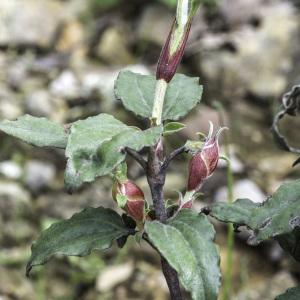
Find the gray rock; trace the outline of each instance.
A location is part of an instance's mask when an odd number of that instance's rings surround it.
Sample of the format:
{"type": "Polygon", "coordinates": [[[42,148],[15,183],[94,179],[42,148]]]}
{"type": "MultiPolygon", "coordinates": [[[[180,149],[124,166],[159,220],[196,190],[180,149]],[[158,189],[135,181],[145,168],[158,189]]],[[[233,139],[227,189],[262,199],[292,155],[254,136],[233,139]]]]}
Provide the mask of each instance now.
{"type": "MultiPolygon", "coordinates": [[[[218,111],[207,106],[208,105],[200,104],[199,106],[195,108],[193,112],[189,115],[186,118],[183,122],[187,126],[180,132],[185,135],[186,138],[193,140],[197,139],[197,135],[196,134],[197,132],[201,132],[205,134],[208,134],[209,128],[209,122],[210,120],[213,124],[216,131],[219,127],[221,127],[219,115],[218,111]]],[[[226,126],[228,122],[228,117],[226,113],[225,118],[226,125],[225,123],[226,126]]]]}
{"type": "Polygon", "coordinates": [[[59,123],[63,123],[65,119],[66,115],[66,105],[63,99],[52,96],[47,90],[41,89],[28,94],[25,100],[26,111],[30,114],[39,117],[46,117],[54,121],[59,123]]]}
{"type": "MultiPolygon", "coordinates": [[[[266,197],[259,187],[252,181],[248,179],[242,179],[244,180],[237,181],[234,185],[233,190],[234,188],[234,200],[241,198],[248,198],[252,200],[253,202],[258,203],[262,203],[266,198],[266,197]]],[[[219,202],[226,202],[227,200],[227,187],[223,187],[216,191],[215,200],[219,202]]]]}
{"type": "Polygon", "coordinates": [[[31,207],[30,197],[28,192],[18,184],[16,183],[4,181],[0,181],[0,215],[4,216],[7,218],[11,218],[14,216],[21,215],[27,212],[31,207]]]}
{"type": "Polygon", "coordinates": [[[36,91],[35,91],[26,98],[26,110],[31,114],[38,117],[48,117],[50,116],[52,112],[52,108],[51,97],[48,92],[47,90],[38,90],[36,91]]]}
{"type": "Polygon", "coordinates": [[[233,300],[258,300],[256,299],[273,300],[277,296],[285,292],[288,287],[292,287],[296,285],[295,281],[289,273],[285,271],[277,272],[272,278],[265,278],[262,281],[259,277],[260,280],[253,280],[248,283],[246,287],[233,298],[233,300]]]}
{"type": "Polygon", "coordinates": [[[244,24],[251,21],[256,18],[260,18],[260,11],[264,0],[224,0],[220,2],[220,10],[226,21],[230,26],[235,26],[244,24]]]}
{"type": "Polygon", "coordinates": [[[130,34],[124,28],[116,27],[110,27],[102,34],[101,38],[97,47],[97,56],[107,63],[114,65],[126,65],[131,64],[135,61],[129,50],[128,43],[128,37],[130,34]]]}
{"type": "Polygon", "coordinates": [[[13,270],[1,267],[0,268],[0,295],[4,294],[5,295],[9,295],[11,300],[12,299],[18,299],[27,300],[36,299],[37,294],[36,296],[35,290],[33,286],[33,283],[25,277],[23,273],[18,270],[13,270]]]}
{"type": "Polygon", "coordinates": [[[101,272],[98,278],[97,277],[96,287],[97,291],[103,292],[106,291],[110,290],[116,286],[117,285],[127,281],[133,273],[134,269],[133,263],[130,262],[123,264],[109,267],[101,272]]]}
{"type": "Polygon", "coordinates": [[[163,45],[168,34],[174,17],[172,13],[168,10],[159,5],[150,5],[145,8],[139,22],[138,29],[138,35],[139,39],[157,44],[158,45],[163,45]]]}
{"type": "Polygon", "coordinates": [[[21,115],[23,110],[22,109],[19,95],[10,91],[7,87],[0,84],[0,118],[3,119],[7,119],[11,120],[15,119],[21,115]]]}
{"type": "Polygon", "coordinates": [[[43,188],[49,186],[55,177],[56,173],[56,169],[54,165],[52,164],[40,161],[33,160],[28,162],[27,162],[25,166],[25,181],[26,185],[30,188],[31,191],[36,192],[37,192],[43,188]]]}
{"type": "Polygon", "coordinates": [[[115,209],[116,205],[112,198],[111,193],[111,180],[104,178],[101,179],[97,180],[97,182],[88,185],[86,189],[80,192],[77,192],[71,195],[62,192],[58,193],[52,193],[41,195],[37,200],[37,208],[39,212],[52,218],[58,218],[65,219],[69,218],[74,214],[78,212],[87,207],[97,207],[101,206],[115,209]]]}
{"type": "MultiPolygon", "coordinates": [[[[101,103],[103,111],[110,111],[115,104],[114,85],[116,79],[119,73],[120,69],[113,71],[107,69],[104,70],[88,71],[81,75],[82,89],[81,93],[82,97],[88,98],[95,94],[99,95],[105,100],[101,103]]],[[[130,70],[134,72],[144,74],[146,75],[150,73],[149,69],[148,69],[143,65],[129,65],[122,70],[130,70]]]]}
{"type": "Polygon", "coordinates": [[[66,70],[61,73],[59,77],[54,80],[50,85],[50,91],[54,96],[69,99],[75,98],[79,96],[80,94],[80,84],[78,80],[72,71],[68,70],[66,70]]]}
{"type": "Polygon", "coordinates": [[[294,66],[292,58],[294,49],[296,49],[298,44],[297,36],[299,25],[299,16],[291,4],[287,2],[277,1],[269,1],[260,7],[261,24],[257,28],[249,25],[240,27],[238,30],[231,32],[226,35],[223,34],[224,41],[231,43],[237,50],[233,52],[221,50],[217,51],[209,51],[212,49],[203,49],[200,66],[208,80],[212,82],[222,82],[223,95],[230,99],[234,96],[244,95],[245,91],[260,97],[278,97],[283,91],[287,84],[288,79],[287,75],[293,70],[294,66]]]}
{"type": "Polygon", "coordinates": [[[20,166],[14,162],[12,161],[4,161],[0,163],[0,173],[6,177],[10,179],[19,179],[22,175],[22,170],[20,166]]]}
{"type": "Polygon", "coordinates": [[[46,0],[42,1],[32,0],[21,1],[17,0],[0,0],[0,44],[12,46],[19,45],[37,45],[43,47],[49,47],[62,19],[63,13],[64,12],[63,5],[60,1],[52,0],[46,0]]]}

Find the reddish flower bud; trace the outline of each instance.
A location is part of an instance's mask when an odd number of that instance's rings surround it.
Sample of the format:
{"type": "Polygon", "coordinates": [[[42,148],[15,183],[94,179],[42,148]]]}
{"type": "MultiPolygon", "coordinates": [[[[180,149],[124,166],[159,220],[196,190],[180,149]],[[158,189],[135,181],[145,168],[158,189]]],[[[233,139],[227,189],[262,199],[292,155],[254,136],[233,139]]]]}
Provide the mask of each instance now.
{"type": "Polygon", "coordinates": [[[188,23],[175,51],[172,54],[171,48],[177,26],[176,19],[175,19],[171,28],[169,35],[163,48],[159,59],[157,69],[156,76],[157,80],[163,79],[167,82],[170,82],[176,72],[177,68],[180,63],[184,53],[185,48],[188,38],[191,26],[191,22],[188,23]]]}
{"type": "Polygon", "coordinates": [[[188,191],[199,191],[205,179],[212,175],[217,166],[219,158],[219,148],[218,139],[219,135],[224,128],[219,129],[219,131],[213,136],[213,127],[211,122],[210,124],[210,131],[207,137],[203,147],[194,155],[190,161],[189,166],[188,191]]]}
{"type": "Polygon", "coordinates": [[[128,215],[132,217],[135,221],[139,222],[143,222],[144,218],[144,206],[145,202],[144,195],[143,191],[134,183],[127,179],[126,181],[122,182],[116,180],[113,185],[112,195],[115,201],[119,203],[124,201],[123,205],[121,205],[128,215]]]}

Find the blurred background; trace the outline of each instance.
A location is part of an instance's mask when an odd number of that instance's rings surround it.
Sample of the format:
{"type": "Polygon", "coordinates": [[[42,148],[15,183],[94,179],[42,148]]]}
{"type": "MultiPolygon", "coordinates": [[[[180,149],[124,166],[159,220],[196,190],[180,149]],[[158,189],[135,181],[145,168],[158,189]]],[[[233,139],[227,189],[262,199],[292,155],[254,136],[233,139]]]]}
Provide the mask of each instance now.
{"type": "MultiPolygon", "coordinates": [[[[114,97],[113,85],[118,72],[124,68],[146,74],[154,73],[159,54],[172,22],[176,4],[173,0],[0,0],[0,119],[14,119],[26,113],[47,118],[60,123],[67,123],[103,112],[111,113],[128,124],[145,127],[146,123],[125,111],[114,97]]],[[[167,139],[168,150],[181,145],[188,139],[196,139],[195,131],[207,132],[209,119],[217,126],[224,121],[230,129],[230,147],[234,178],[234,197],[248,197],[260,203],[283,182],[300,176],[299,167],[291,168],[296,156],[279,150],[273,141],[269,129],[283,94],[300,81],[300,0],[221,0],[217,2],[209,1],[196,16],[185,56],[179,72],[198,77],[205,88],[202,103],[183,121],[188,125],[185,130],[167,139]]],[[[104,252],[95,252],[87,258],[55,258],[44,267],[35,268],[30,279],[25,277],[25,266],[30,254],[30,246],[41,230],[47,228],[52,222],[66,218],[88,206],[114,207],[110,192],[111,180],[104,178],[85,186],[75,195],[67,195],[62,182],[65,163],[63,152],[51,149],[38,149],[0,133],[0,300],[43,300],[153,299],[160,300],[168,299],[168,291],[160,269],[159,257],[145,244],[138,245],[132,238],[120,252],[115,246],[104,252]]],[[[300,266],[273,241],[254,247],[246,246],[247,232],[235,236],[233,272],[234,300],[273,300],[276,295],[295,285],[300,278],[300,266]]],[[[222,162],[215,173],[203,187],[204,196],[194,205],[197,210],[209,203],[226,200],[226,165],[222,162]]],[[[179,196],[176,191],[185,189],[187,173],[187,157],[183,156],[171,165],[166,187],[166,198],[175,199],[179,196]]],[[[299,121],[286,118],[281,128],[295,147],[299,134],[299,121]]],[[[222,269],[226,256],[226,226],[216,223],[217,241],[220,245],[222,269]]],[[[147,193],[146,180],[139,166],[131,162],[130,175],[147,193]]]]}

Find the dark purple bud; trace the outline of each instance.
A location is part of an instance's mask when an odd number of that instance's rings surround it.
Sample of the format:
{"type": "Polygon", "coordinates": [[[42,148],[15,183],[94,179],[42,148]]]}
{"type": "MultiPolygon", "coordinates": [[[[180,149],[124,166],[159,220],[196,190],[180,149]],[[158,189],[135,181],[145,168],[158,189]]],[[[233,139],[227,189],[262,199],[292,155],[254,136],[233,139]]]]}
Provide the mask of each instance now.
{"type": "Polygon", "coordinates": [[[203,147],[194,155],[190,161],[189,166],[188,191],[199,191],[203,183],[208,177],[212,175],[217,166],[219,158],[219,149],[218,138],[220,134],[225,128],[220,128],[217,133],[213,136],[213,127],[211,122],[210,125],[210,131],[207,137],[203,147]]]}
{"type": "Polygon", "coordinates": [[[178,26],[175,18],[169,34],[165,44],[162,50],[158,63],[156,75],[157,80],[163,79],[167,82],[170,82],[175,74],[178,66],[180,63],[184,53],[185,47],[187,42],[191,27],[191,19],[186,25],[184,31],[181,36],[178,42],[178,36],[175,37],[176,31],[178,26]],[[176,42],[175,49],[173,49],[175,44],[176,42]]]}

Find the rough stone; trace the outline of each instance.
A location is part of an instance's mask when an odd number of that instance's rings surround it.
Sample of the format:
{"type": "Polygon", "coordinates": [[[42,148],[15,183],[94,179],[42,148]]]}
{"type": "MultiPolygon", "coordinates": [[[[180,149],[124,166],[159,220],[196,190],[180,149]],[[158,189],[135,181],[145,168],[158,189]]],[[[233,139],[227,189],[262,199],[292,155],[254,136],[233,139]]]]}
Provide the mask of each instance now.
{"type": "Polygon", "coordinates": [[[28,94],[25,100],[26,110],[28,113],[38,117],[46,117],[54,121],[59,123],[63,123],[66,116],[66,105],[62,98],[55,97],[50,94],[47,89],[39,89],[41,90],[36,90],[28,94]]]}
{"type": "Polygon", "coordinates": [[[0,181],[0,214],[5,217],[10,217],[25,213],[31,206],[29,193],[18,184],[16,183],[4,181],[0,181]]]}
{"type": "Polygon", "coordinates": [[[23,173],[21,168],[19,165],[12,161],[4,161],[0,163],[0,173],[6,177],[10,179],[18,179],[22,176],[22,172],[23,173]]]}
{"type": "Polygon", "coordinates": [[[138,35],[139,39],[157,44],[159,46],[164,44],[165,40],[168,35],[174,17],[172,13],[168,10],[163,8],[159,5],[149,5],[143,12],[139,22],[138,29],[138,35]]]}
{"type": "Polygon", "coordinates": [[[262,280],[248,283],[246,287],[233,298],[233,300],[258,300],[256,299],[273,300],[277,296],[285,292],[288,287],[292,287],[296,285],[295,281],[289,273],[285,271],[281,271],[276,274],[271,278],[267,280],[262,280]]]}
{"type": "MultiPolygon", "coordinates": [[[[235,183],[233,188],[234,192],[234,200],[241,198],[248,198],[252,200],[253,202],[258,203],[262,203],[266,198],[266,197],[259,187],[252,181],[248,179],[245,179],[238,181],[235,183]]],[[[217,191],[215,196],[215,200],[221,202],[226,202],[227,200],[227,189],[226,187],[222,187],[217,191]]]]}
{"type": "Polygon", "coordinates": [[[20,97],[18,94],[14,93],[8,89],[6,88],[8,87],[0,85],[0,118],[3,119],[7,119],[11,120],[16,119],[21,113],[22,115],[22,109],[20,101],[20,97]]]}
{"type": "Polygon", "coordinates": [[[102,35],[97,48],[97,53],[98,57],[105,61],[107,63],[114,65],[125,65],[132,64],[134,60],[132,55],[129,50],[127,43],[128,39],[127,40],[128,35],[123,29],[116,27],[111,27],[106,30],[102,35]]]}
{"type": "Polygon", "coordinates": [[[47,0],[43,1],[29,0],[24,1],[14,0],[1,0],[0,5],[0,44],[12,46],[21,45],[37,45],[43,47],[49,47],[62,19],[64,9],[60,1],[53,0],[49,1],[47,0]]]}
{"type": "MultiPolygon", "coordinates": [[[[103,111],[111,111],[115,103],[114,86],[115,81],[118,75],[120,70],[116,70],[112,71],[107,69],[104,70],[88,71],[81,75],[82,89],[81,93],[83,97],[88,98],[96,94],[101,95],[104,101],[101,103],[103,111]]],[[[130,65],[123,69],[129,70],[146,75],[150,73],[149,69],[142,65],[130,65]]]]}
{"type": "Polygon", "coordinates": [[[54,80],[50,85],[50,91],[54,96],[69,99],[75,98],[79,96],[80,94],[80,84],[78,80],[72,71],[68,70],[66,70],[61,73],[59,77],[54,80]]]}
{"type": "Polygon", "coordinates": [[[101,272],[97,280],[96,285],[96,289],[101,292],[106,291],[107,291],[124,282],[128,280],[132,274],[134,270],[133,264],[131,262],[127,262],[129,263],[109,267],[101,272]]]}
{"type": "Polygon", "coordinates": [[[283,91],[287,84],[288,74],[292,71],[294,67],[292,59],[293,53],[298,44],[297,38],[299,17],[290,3],[279,1],[270,1],[260,7],[261,24],[257,27],[249,26],[240,27],[237,31],[228,33],[224,39],[227,43],[232,44],[235,51],[225,51],[224,49],[219,51],[203,51],[200,64],[202,70],[210,82],[222,82],[223,95],[229,97],[241,95],[247,92],[259,97],[278,97],[283,91]]]}
{"type": "Polygon", "coordinates": [[[54,165],[49,163],[44,162],[40,161],[33,160],[26,162],[25,169],[25,181],[26,185],[30,188],[30,190],[34,192],[38,192],[40,190],[45,187],[48,187],[54,179],[56,174],[56,170],[54,165]]]}

